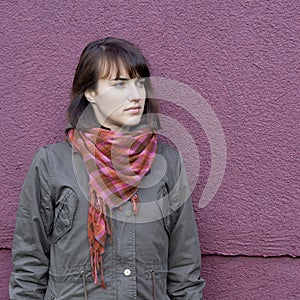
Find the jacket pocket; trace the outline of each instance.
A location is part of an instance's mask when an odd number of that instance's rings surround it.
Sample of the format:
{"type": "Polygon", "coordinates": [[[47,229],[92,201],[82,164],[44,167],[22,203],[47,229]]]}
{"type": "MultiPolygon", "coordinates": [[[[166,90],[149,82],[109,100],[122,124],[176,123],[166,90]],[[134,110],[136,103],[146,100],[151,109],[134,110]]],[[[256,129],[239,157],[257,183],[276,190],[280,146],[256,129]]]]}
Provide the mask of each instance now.
{"type": "Polygon", "coordinates": [[[53,242],[55,243],[63,236],[72,228],[73,220],[75,213],[77,205],[78,200],[77,195],[72,191],[74,190],[67,188],[63,193],[61,197],[58,202],[58,206],[56,207],[54,224],[53,233],[53,242]]]}
{"type": "Polygon", "coordinates": [[[169,237],[171,230],[171,224],[170,215],[171,211],[170,207],[168,191],[166,184],[163,184],[159,189],[157,193],[157,200],[156,202],[161,212],[163,221],[164,227],[168,234],[169,237]]]}

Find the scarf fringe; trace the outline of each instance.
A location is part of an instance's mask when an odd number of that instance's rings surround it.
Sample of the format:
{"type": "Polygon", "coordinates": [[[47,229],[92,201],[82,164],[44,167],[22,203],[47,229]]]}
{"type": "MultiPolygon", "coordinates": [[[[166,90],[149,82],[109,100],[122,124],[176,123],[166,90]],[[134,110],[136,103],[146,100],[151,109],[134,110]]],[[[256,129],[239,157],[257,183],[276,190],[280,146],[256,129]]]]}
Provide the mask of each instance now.
{"type": "MultiPolygon", "coordinates": [[[[112,209],[109,209],[110,213],[110,222],[108,222],[106,212],[107,208],[108,208],[104,201],[99,197],[95,191],[91,191],[93,201],[90,208],[92,211],[98,209],[92,205],[96,203],[100,209],[99,214],[95,220],[95,212],[91,215],[93,222],[93,227],[98,225],[103,219],[105,226],[105,234],[103,237],[103,245],[96,240],[90,244],[90,252],[92,271],[92,276],[96,285],[99,281],[98,275],[98,271],[100,271],[101,283],[101,287],[105,289],[106,287],[104,279],[103,260],[102,256],[104,253],[104,249],[105,245],[106,235],[110,235],[110,244],[112,244],[112,209]]],[[[134,216],[138,214],[140,203],[140,201],[138,193],[135,193],[131,198],[132,204],[133,204],[133,208],[134,216]]]]}
{"type": "Polygon", "coordinates": [[[133,209],[134,215],[138,215],[139,208],[140,204],[140,200],[138,194],[139,193],[135,193],[132,197],[131,200],[133,204],[133,209]]]}
{"type": "Polygon", "coordinates": [[[90,249],[90,253],[92,269],[92,276],[94,280],[94,283],[97,285],[99,281],[98,272],[100,270],[101,283],[101,287],[104,289],[106,289],[106,287],[104,279],[103,262],[102,255],[100,255],[98,251],[94,251],[91,246],[90,249]]]}

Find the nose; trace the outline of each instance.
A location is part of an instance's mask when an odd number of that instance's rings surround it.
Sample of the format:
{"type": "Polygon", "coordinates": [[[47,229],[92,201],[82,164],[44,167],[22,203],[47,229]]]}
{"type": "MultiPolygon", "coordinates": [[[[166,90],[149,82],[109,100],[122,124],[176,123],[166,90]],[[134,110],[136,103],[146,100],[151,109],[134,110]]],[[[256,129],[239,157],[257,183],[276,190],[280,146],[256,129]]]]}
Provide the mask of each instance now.
{"type": "Polygon", "coordinates": [[[135,82],[131,82],[129,91],[128,100],[131,101],[137,101],[137,102],[141,100],[141,93],[140,89],[136,86],[135,82]]]}

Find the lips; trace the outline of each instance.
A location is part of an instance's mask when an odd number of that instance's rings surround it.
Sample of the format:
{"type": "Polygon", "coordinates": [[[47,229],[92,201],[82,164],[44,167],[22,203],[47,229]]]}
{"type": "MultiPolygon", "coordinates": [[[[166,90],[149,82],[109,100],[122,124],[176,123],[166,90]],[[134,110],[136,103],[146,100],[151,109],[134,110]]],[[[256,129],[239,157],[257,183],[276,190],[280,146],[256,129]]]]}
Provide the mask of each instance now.
{"type": "Polygon", "coordinates": [[[127,111],[132,112],[136,112],[136,113],[140,111],[141,109],[141,107],[139,106],[133,106],[135,107],[131,107],[124,110],[127,111]]]}

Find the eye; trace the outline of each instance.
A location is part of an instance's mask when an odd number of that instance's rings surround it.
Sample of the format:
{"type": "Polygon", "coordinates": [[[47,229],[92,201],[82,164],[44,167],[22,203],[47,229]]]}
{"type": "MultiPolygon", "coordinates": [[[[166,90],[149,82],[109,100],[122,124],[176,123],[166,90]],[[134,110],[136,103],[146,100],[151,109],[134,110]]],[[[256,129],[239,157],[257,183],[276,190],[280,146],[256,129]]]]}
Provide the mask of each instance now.
{"type": "Polygon", "coordinates": [[[143,78],[139,78],[141,79],[137,79],[136,82],[136,86],[139,87],[144,87],[146,82],[147,81],[143,78]]]}
{"type": "Polygon", "coordinates": [[[123,81],[118,81],[112,85],[117,88],[121,88],[125,87],[126,83],[123,81]]]}

